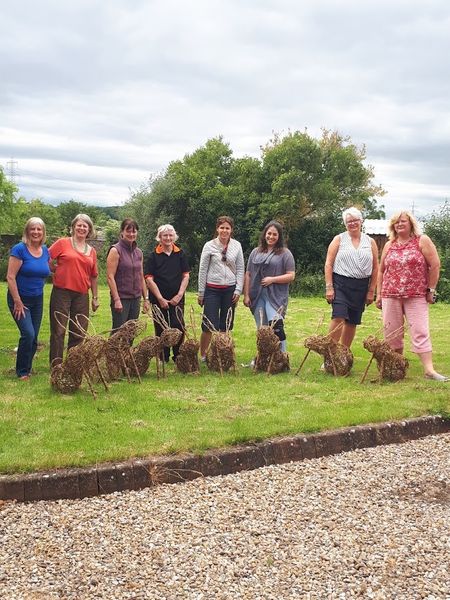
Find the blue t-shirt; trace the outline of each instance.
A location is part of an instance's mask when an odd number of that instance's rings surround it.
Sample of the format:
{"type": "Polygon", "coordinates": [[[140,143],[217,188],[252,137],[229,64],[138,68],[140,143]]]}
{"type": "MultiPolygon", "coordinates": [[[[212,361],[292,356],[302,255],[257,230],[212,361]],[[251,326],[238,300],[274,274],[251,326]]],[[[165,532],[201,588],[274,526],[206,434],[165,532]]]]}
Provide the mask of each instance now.
{"type": "Polygon", "coordinates": [[[44,244],[42,247],[42,255],[38,258],[34,257],[30,252],[24,242],[20,242],[11,248],[10,255],[22,261],[22,264],[17,274],[16,279],[18,290],[20,296],[40,296],[43,292],[43,287],[47,278],[50,274],[49,262],[50,258],[48,250],[44,244]]]}

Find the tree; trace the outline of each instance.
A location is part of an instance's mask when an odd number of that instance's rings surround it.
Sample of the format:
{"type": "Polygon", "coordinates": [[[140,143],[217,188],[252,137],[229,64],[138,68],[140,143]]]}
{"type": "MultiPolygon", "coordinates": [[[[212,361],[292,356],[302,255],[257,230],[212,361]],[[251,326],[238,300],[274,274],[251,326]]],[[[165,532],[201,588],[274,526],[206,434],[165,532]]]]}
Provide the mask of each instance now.
{"type": "Polygon", "coordinates": [[[446,200],[440,209],[432,214],[425,222],[424,231],[434,242],[438,250],[441,260],[441,273],[438,288],[439,298],[450,303],[450,201],[446,200]]]}
{"type": "Polygon", "coordinates": [[[59,237],[62,232],[62,226],[58,210],[53,206],[45,203],[39,199],[34,199],[28,202],[22,198],[17,201],[15,206],[17,222],[21,232],[27,220],[32,217],[38,217],[42,219],[46,226],[48,240],[53,240],[59,237]]]}
{"type": "Polygon", "coordinates": [[[430,217],[426,219],[424,229],[426,234],[429,235],[437,247],[441,250],[450,248],[450,201],[447,199],[438,211],[433,212],[430,217]]]}
{"type": "Polygon", "coordinates": [[[72,200],[58,204],[56,208],[59,214],[62,228],[62,235],[68,235],[71,223],[77,214],[83,213],[84,214],[88,214],[96,226],[100,226],[107,222],[110,217],[98,207],[88,205],[79,201],[72,200]]]}
{"type": "Polygon", "coordinates": [[[383,210],[377,207],[376,196],[382,196],[384,192],[381,187],[373,183],[373,167],[363,164],[366,156],[364,147],[360,148],[350,143],[350,138],[341,136],[337,131],[331,132],[324,129],[320,140],[313,139],[307,132],[289,132],[284,138],[277,135],[264,147],[262,153],[263,167],[267,180],[268,188],[263,196],[262,212],[265,217],[271,215],[283,221],[289,232],[298,229],[302,223],[309,219],[323,217],[330,214],[339,214],[346,208],[353,205],[358,207],[368,216],[383,215],[383,210]]]}
{"type": "Polygon", "coordinates": [[[220,137],[209,140],[204,145],[182,159],[171,162],[165,172],[157,178],[150,180],[134,193],[123,209],[128,215],[134,216],[142,226],[141,244],[153,243],[152,239],[158,225],[168,222],[174,225],[193,266],[199,258],[203,244],[213,235],[216,217],[227,213],[235,219],[235,237],[241,241],[246,256],[257,241],[261,230],[270,219],[277,218],[285,225],[293,253],[303,270],[314,272],[321,270],[327,246],[333,235],[342,229],[341,211],[351,205],[359,207],[365,215],[374,218],[383,215],[383,207],[377,206],[377,196],[383,196],[383,189],[373,183],[373,168],[364,164],[366,149],[357,147],[339,133],[323,130],[321,139],[315,139],[306,132],[293,132],[283,137],[276,135],[262,150],[261,159],[248,157],[234,158],[229,145],[220,137]]]}
{"type": "Polygon", "coordinates": [[[148,233],[140,238],[142,242],[151,244],[158,226],[165,223],[171,223],[178,233],[192,264],[198,259],[204,242],[213,235],[217,216],[228,213],[234,207],[233,200],[227,192],[232,180],[232,172],[233,162],[229,145],[224,143],[221,138],[214,138],[191,154],[187,154],[183,159],[171,162],[164,175],[150,181],[142,186],[138,192],[134,193],[125,208],[127,214],[135,217],[148,233]]]}
{"type": "Polygon", "coordinates": [[[14,219],[15,221],[14,212],[15,195],[18,189],[14,184],[8,181],[4,174],[2,167],[0,167],[0,234],[15,233],[15,228],[14,219]]]}

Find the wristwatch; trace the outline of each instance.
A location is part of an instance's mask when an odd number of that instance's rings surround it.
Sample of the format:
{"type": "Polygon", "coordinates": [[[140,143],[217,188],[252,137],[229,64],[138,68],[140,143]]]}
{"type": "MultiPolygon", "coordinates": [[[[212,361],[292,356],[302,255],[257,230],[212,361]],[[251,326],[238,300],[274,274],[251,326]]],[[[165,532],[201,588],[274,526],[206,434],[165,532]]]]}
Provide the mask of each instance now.
{"type": "Polygon", "coordinates": [[[436,289],[434,288],[427,288],[427,293],[433,293],[433,295],[436,291],[436,289]]]}

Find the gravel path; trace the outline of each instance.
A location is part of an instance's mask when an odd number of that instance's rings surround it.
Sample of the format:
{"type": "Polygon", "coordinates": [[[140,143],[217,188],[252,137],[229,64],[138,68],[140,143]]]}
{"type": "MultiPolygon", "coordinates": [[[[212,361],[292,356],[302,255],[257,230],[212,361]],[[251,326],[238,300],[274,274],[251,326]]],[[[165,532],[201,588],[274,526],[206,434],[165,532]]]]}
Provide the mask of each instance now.
{"type": "Polygon", "coordinates": [[[361,450],[340,455],[215,478],[198,479],[192,482],[75,501],[41,502],[33,504],[3,504],[0,509],[0,599],[178,599],[345,599],[349,598],[402,599],[450,599],[450,433],[408,443],[361,450]]]}

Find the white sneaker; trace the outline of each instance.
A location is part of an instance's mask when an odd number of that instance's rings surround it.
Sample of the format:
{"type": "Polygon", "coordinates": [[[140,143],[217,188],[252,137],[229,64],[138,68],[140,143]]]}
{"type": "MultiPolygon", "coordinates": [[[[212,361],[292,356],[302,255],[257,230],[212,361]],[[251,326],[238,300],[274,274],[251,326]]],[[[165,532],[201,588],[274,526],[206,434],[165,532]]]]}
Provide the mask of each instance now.
{"type": "Polygon", "coordinates": [[[249,362],[251,363],[241,363],[241,366],[245,368],[254,368],[255,364],[255,359],[253,359],[249,362]]]}

